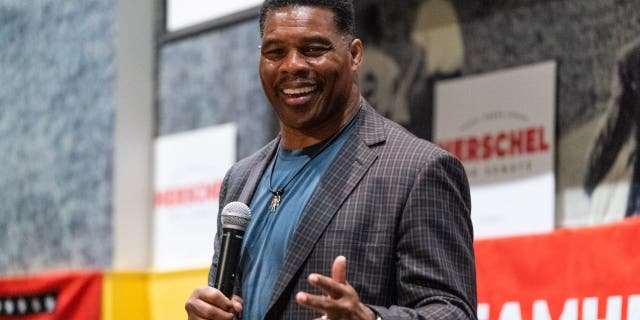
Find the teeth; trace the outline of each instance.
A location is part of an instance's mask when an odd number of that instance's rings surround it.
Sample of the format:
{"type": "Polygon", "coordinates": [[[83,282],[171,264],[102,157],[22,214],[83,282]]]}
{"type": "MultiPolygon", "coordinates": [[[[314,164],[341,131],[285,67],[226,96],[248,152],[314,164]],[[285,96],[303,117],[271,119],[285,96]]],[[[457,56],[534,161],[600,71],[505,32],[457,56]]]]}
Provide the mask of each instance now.
{"type": "Polygon", "coordinates": [[[311,86],[307,87],[297,88],[288,89],[284,89],[283,92],[288,95],[294,95],[310,93],[316,89],[316,86],[311,86]]]}

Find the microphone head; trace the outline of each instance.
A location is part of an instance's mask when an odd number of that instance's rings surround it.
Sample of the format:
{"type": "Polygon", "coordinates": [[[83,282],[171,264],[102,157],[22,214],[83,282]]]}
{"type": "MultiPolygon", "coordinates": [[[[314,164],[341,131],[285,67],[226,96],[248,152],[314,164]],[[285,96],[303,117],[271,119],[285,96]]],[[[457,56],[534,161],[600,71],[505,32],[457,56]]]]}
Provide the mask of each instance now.
{"type": "Polygon", "coordinates": [[[231,202],[224,207],[221,214],[221,219],[223,228],[230,228],[245,231],[250,221],[251,217],[251,212],[249,207],[245,204],[241,202],[231,202]]]}

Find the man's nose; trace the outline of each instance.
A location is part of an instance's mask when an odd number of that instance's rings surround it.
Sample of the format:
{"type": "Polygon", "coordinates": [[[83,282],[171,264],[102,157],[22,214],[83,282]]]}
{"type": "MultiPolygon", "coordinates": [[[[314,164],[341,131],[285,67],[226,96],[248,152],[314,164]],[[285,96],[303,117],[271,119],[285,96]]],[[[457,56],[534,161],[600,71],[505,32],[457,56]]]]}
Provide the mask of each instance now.
{"type": "Polygon", "coordinates": [[[296,50],[291,50],[287,56],[285,57],[280,70],[284,73],[293,74],[297,75],[302,73],[306,73],[308,70],[308,64],[305,58],[301,53],[296,50]]]}

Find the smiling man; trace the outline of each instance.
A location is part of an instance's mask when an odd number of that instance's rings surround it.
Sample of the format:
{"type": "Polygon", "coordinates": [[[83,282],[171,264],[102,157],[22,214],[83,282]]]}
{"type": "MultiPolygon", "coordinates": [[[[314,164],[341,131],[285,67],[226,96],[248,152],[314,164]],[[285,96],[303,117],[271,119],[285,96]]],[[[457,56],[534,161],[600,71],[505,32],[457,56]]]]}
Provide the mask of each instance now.
{"type": "MultiPolygon", "coordinates": [[[[429,142],[417,138],[375,112],[361,96],[357,82],[357,71],[362,59],[363,45],[355,36],[353,4],[346,0],[267,0],[261,9],[260,28],[262,39],[259,71],[265,93],[280,123],[280,135],[255,154],[235,164],[225,176],[220,197],[220,208],[233,201],[246,202],[252,209],[252,218],[245,235],[239,266],[236,295],[230,300],[211,286],[216,273],[218,257],[214,257],[209,279],[209,286],[195,289],[185,306],[190,319],[302,319],[475,319],[476,291],[469,190],[464,170],[456,159],[429,142]]],[[[216,253],[220,247],[220,236],[217,232],[216,253]]]]}

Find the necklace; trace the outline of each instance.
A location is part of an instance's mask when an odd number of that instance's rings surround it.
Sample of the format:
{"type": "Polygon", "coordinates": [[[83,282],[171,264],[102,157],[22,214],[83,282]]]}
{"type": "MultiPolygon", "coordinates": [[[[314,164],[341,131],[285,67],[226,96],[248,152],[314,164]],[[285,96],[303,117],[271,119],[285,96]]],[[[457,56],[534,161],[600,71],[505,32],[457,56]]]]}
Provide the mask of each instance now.
{"type": "Polygon", "coordinates": [[[275,212],[281,203],[281,199],[287,187],[303,170],[314,158],[320,154],[339,137],[354,120],[361,110],[359,109],[344,126],[323,143],[323,145],[314,153],[305,162],[294,174],[290,175],[282,187],[276,189],[272,185],[272,180],[281,145],[278,144],[274,160],[270,169],[269,184],[269,190],[272,194],[272,198],[269,207],[269,212],[275,212]]]}

